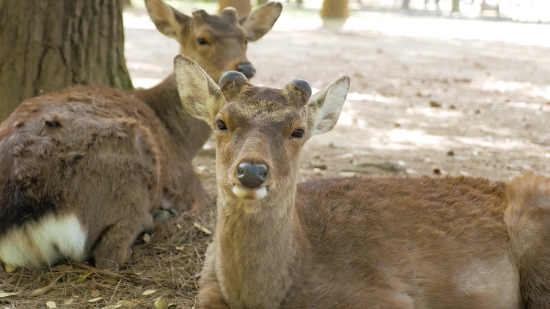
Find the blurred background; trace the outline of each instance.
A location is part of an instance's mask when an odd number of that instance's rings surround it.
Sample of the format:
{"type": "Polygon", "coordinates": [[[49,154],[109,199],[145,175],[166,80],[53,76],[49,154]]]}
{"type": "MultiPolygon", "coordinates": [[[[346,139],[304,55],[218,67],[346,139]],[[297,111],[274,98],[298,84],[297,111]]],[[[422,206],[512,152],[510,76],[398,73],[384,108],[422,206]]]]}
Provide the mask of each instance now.
{"type": "MultiPolygon", "coordinates": [[[[385,0],[344,1],[340,0],[306,0],[299,2],[284,2],[283,12],[272,31],[259,41],[249,45],[248,58],[256,67],[258,73],[252,83],[279,87],[292,78],[306,78],[316,90],[344,75],[351,76],[352,86],[339,123],[331,133],[312,138],[303,153],[302,174],[304,179],[352,176],[418,176],[471,175],[506,180],[525,172],[534,172],[550,176],[550,130],[548,126],[550,107],[550,10],[548,1],[506,1],[486,0],[458,1],[458,12],[452,0],[433,1],[415,0],[408,2],[385,0]],[[345,5],[345,18],[322,18],[327,1],[345,5]]],[[[133,1],[124,11],[127,65],[135,87],[150,87],[170,73],[173,56],[178,49],[177,43],[159,34],[150,21],[140,1],[133,1]]],[[[213,143],[212,139],[194,162],[206,186],[215,191],[213,143]]],[[[188,14],[194,6],[202,8],[213,14],[220,8],[217,2],[170,1],[170,5],[188,14]]]]}

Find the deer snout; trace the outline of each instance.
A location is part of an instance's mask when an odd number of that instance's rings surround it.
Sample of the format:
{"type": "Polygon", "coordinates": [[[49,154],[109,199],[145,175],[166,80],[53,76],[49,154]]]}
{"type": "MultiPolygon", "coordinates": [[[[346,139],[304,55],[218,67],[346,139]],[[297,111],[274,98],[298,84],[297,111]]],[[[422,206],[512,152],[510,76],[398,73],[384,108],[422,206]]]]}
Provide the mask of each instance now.
{"type": "Polygon", "coordinates": [[[237,168],[237,177],[241,184],[246,187],[251,188],[257,188],[264,184],[267,178],[268,174],[268,169],[267,165],[263,163],[259,163],[241,162],[237,168]]]}
{"type": "Polygon", "coordinates": [[[250,79],[251,78],[255,75],[256,71],[254,67],[251,63],[241,63],[237,65],[237,70],[245,75],[246,77],[250,79]]]}

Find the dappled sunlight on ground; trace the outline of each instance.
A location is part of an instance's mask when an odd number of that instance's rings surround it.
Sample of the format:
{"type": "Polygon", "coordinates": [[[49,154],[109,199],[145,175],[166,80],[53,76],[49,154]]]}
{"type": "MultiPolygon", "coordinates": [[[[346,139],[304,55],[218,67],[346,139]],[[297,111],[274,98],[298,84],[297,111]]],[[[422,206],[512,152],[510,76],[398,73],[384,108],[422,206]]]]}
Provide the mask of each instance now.
{"type": "MultiPolygon", "coordinates": [[[[521,24],[504,21],[478,20],[432,16],[417,16],[395,12],[352,12],[352,17],[337,25],[325,25],[312,9],[302,11],[287,7],[272,31],[259,41],[249,45],[248,57],[259,72],[252,82],[257,85],[280,87],[293,78],[305,78],[316,91],[346,74],[351,77],[351,89],[338,124],[330,133],[313,137],[303,152],[302,174],[304,179],[358,175],[372,176],[388,174],[409,175],[472,175],[506,180],[527,170],[550,175],[550,129],[547,125],[550,109],[550,59],[548,55],[550,25],[521,24]]],[[[135,86],[149,87],[168,75],[172,69],[172,60],[178,49],[177,43],[159,34],[147,17],[143,8],[135,7],[125,15],[126,29],[126,55],[135,86]]],[[[214,190],[214,165],[211,148],[195,160],[206,186],[214,190]]],[[[177,2],[188,14],[195,3],[177,2]]],[[[206,3],[206,10],[213,13],[217,7],[206,3]]],[[[214,147],[211,140],[205,148],[214,147]]]]}

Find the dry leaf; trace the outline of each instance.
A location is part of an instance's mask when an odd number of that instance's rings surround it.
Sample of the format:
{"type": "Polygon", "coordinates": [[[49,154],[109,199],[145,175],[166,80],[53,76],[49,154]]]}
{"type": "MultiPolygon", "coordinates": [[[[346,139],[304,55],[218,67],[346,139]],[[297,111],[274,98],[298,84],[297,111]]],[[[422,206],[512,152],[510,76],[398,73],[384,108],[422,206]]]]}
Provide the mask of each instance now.
{"type": "Polygon", "coordinates": [[[100,295],[99,291],[95,290],[93,290],[90,295],[92,297],[98,297],[100,295]]]}
{"type": "Polygon", "coordinates": [[[160,309],[168,309],[168,303],[160,298],[156,300],[154,304],[155,306],[155,308],[160,309]]]}
{"type": "Polygon", "coordinates": [[[102,297],[97,297],[95,298],[89,299],[88,302],[96,302],[104,298],[102,297]]]}
{"type": "Polygon", "coordinates": [[[4,264],[4,269],[5,269],[7,273],[12,273],[15,269],[15,267],[8,264],[4,264]]]}
{"type": "Polygon", "coordinates": [[[156,290],[147,290],[145,291],[141,294],[145,296],[150,295],[156,292],[156,290]]]}
{"type": "Polygon", "coordinates": [[[185,247],[186,246],[176,246],[175,249],[180,251],[184,251],[185,247]]]}
{"type": "Polygon", "coordinates": [[[46,306],[49,308],[57,308],[56,303],[52,301],[48,301],[47,303],[46,301],[46,306]]]}
{"type": "Polygon", "coordinates": [[[20,292],[7,293],[5,292],[0,292],[0,298],[8,297],[13,296],[18,296],[20,292]]]}
{"type": "Polygon", "coordinates": [[[74,299],[72,298],[70,299],[69,299],[63,302],[63,305],[69,305],[73,303],[74,301],[74,299]]]}
{"type": "Polygon", "coordinates": [[[143,239],[145,243],[149,243],[151,239],[150,235],[146,233],[143,235],[143,239]]]}
{"type": "Polygon", "coordinates": [[[90,271],[87,272],[83,274],[79,275],[75,281],[75,283],[79,284],[85,281],[92,272],[90,271]]]}
{"type": "Polygon", "coordinates": [[[114,309],[122,307],[122,305],[121,304],[117,304],[115,305],[111,305],[103,307],[102,309],[114,309]]]}
{"type": "Polygon", "coordinates": [[[51,289],[53,285],[51,283],[50,285],[37,289],[33,290],[28,296],[33,297],[35,297],[43,294],[51,289]]]}
{"type": "Polygon", "coordinates": [[[212,233],[212,232],[201,224],[197,222],[196,223],[195,221],[194,226],[205,234],[207,235],[211,235],[212,233]]]}
{"type": "Polygon", "coordinates": [[[125,306],[130,307],[137,305],[137,303],[127,300],[122,300],[118,302],[117,301],[117,305],[125,306]]]}

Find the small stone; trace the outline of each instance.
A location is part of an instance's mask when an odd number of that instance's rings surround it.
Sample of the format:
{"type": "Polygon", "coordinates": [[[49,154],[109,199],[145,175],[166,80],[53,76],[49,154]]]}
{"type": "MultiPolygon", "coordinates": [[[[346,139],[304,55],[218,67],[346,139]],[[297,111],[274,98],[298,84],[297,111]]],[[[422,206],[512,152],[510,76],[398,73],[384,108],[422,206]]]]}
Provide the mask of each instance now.
{"type": "Polygon", "coordinates": [[[441,173],[440,169],[436,168],[434,168],[433,171],[434,174],[437,175],[441,175],[441,173]]]}

